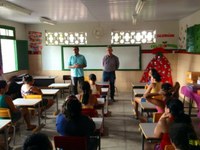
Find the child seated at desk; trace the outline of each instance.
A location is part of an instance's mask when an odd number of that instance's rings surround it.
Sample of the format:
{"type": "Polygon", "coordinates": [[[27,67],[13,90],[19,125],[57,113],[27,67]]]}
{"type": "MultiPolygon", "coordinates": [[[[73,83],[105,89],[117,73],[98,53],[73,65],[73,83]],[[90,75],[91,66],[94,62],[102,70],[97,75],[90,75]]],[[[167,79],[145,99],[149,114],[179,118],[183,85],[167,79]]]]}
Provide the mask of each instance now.
{"type": "Polygon", "coordinates": [[[91,139],[89,137],[95,134],[95,124],[93,120],[87,116],[86,116],[81,113],[82,107],[81,103],[80,102],[77,98],[76,96],[72,95],[67,98],[62,107],[62,113],[57,116],[56,121],[56,129],[59,134],[63,136],[86,136],[88,139],[88,150],[92,150],[96,149],[96,141],[94,141],[91,139]]]}
{"type": "Polygon", "coordinates": [[[190,126],[192,126],[192,122],[189,116],[184,113],[184,109],[183,104],[179,99],[175,99],[171,98],[166,103],[165,111],[160,118],[154,130],[154,136],[160,138],[161,138],[161,142],[155,146],[155,150],[164,150],[165,145],[170,145],[171,143],[169,136],[169,131],[168,133],[169,127],[170,127],[172,123],[184,123],[190,126]]]}
{"type": "Polygon", "coordinates": [[[12,122],[14,122],[18,121],[21,117],[21,115],[23,115],[25,122],[27,126],[27,130],[32,130],[37,127],[35,126],[37,125],[32,125],[30,122],[29,113],[27,107],[23,107],[20,109],[19,109],[15,107],[11,98],[12,97],[10,97],[4,94],[7,92],[8,88],[8,86],[5,80],[0,80],[0,108],[6,108],[10,109],[11,114],[11,118],[12,122]]]}
{"type": "MultiPolygon", "coordinates": [[[[160,91],[161,87],[161,77],[159,73],[154,69],[151,69],[151,73],[152,77],[151,78],[151,82],[150,84],[143,95],[144,98],[147,98],[147,95],[150,93],[158,93],[160,91]]],[[[136,97],[134,98],[135,106],[134,104],[135,110],[136,119],[138,119],[138,105],[141,101],[141,97],[136,97]]],[[[153,98],[162,100],[162,96],[160,95],[155,95],[157,96],[153,96],[153,98]]]]}
{"type": "MultiPolygon", "coordinates": [[[[34,80],[32,76],[27,74],[27,76],[26,74],[23,78],[23,83],[24,83],[21,88],[21,93],[23,98],[26,95],[33,95],[31,94],[35,95],[33,94],[38,95],[42,95],[42,93],[41,89],[37,88],[39,87],[34,86],[34,80]]],[[[44,99],[42,100],[42,104],[43,108],[45,105],[45,109],[47,109],[51,107],[54,103],[54,100],[50,99],[44,99]]]]}
{"type": "Polygon", "coordinates": [[[82,91],[82,93],[78,95],[77,96],[80,101],[81,101],[82,105],[82,113],[91,117],[97,117],[98,115],[98,114],[97,110],[93,107],[98,104],[97,99],[92,93],[89,82],[85,81],[84,81],[81,87],[82,91]]]}
{"type": "Polygon", "coordinates": [[[92,94],[96,96],[97,98],[100,97],[101,89],[101,87],[100,86],[96,84],[96,75],[94,74],[90,74],[89,77],[89,81],[92,92],[92,94]]]}

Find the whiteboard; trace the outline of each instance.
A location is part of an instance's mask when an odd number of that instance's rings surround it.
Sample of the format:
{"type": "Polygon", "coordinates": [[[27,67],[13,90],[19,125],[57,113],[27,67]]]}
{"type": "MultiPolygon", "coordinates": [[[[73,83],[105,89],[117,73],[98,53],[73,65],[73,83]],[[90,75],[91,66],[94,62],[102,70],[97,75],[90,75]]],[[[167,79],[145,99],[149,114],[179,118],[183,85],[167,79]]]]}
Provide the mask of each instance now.
{"type": "Polygon", "coordinates": [[[62,70],[61,52],[61,47],[59,46],[44,46],[44,48],[42,50],[42,69],[45,70],[62,70]]]}
{"type": "MultiPolygon", "coordinates": [[[[141,68],[141,46],[139,45],[123,46],[125,45],[121,46],[113,46],[113,54],[117,56],[119,58],[120,64],[119,70],[140,70],[141,68]]],[[[87,63],[87,67],[84,69],[89,70],[102,70],[103,67],[102,64],[103,57],[107,54],[107,46],[79,46],[79,53],[85,56],[87,63]]],[[[65,70],[69,69],[68,66],[68,61],[71,55],[74,55],[73,47],[71,45],[70,47],[66,46],[62,46],[62,57],[63,65],[62,63],[63,70],[65,70]]]]}
{"type": "Polygon", "coordinates": [[[155,54],[149,53],[142,53],[142,70],[145,70],[150,61],[153,59],[154,56],[155,58],[155,54]]]}

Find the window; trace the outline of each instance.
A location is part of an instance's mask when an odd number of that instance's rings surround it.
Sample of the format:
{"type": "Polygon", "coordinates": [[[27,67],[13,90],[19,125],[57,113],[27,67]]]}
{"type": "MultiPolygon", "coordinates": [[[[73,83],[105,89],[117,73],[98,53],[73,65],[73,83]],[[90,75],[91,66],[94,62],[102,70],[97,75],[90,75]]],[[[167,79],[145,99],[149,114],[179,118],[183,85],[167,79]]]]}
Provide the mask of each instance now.
{"type": "Polygon", "coordinates": [[[3,69],[3,73],[7,73],[9,72],[16,71],[17,69],[16,61],[17,63],[17,61],[15,53],[15,44],[14,42],[16,41],[9,39],[1,39],[1,47],[2,59],[3,69]]]}
{"type": "Polygon", "coordinates": [[[2,65],[3,73],[7,73],[9,72],[16,71],[18,70],[17,63],[16,51],[15,42],[15,29],[13,27],[1,26],[0,27],[0,44],[1,55],[2,57],[0,58],[2,63],[2,65]]]}
{"type": "Polygon", "coordinates": [[[154,30],[146,30],[142,31],[119,31],[111,32],[111,44],[139,44],[144,43],[142,44],[147,43],[155,43],[156,41],[156,31],[154,30]]]}
{"type": "Polygon", "coordinates": [[[83,32],[78,32],[80,33],[76,32],[74,33],[68,32],[70,33],[64,32],[65,33],[61,32],[46,32],[45,35],[45,41],[46,45],[82,45],[87,44],[87,33],[83,32]]]}

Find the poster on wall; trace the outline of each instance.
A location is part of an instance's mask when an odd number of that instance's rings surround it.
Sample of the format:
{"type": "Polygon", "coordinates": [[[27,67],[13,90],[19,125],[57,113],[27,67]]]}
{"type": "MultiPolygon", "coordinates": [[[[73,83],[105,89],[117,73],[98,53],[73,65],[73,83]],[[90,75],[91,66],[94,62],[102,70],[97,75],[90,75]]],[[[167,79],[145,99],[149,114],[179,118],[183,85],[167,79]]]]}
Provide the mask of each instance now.
{"type": "Polygon", "coordinates": [[[43,47],[42,46],[42,33],[40,32],[33,31],[29,31],[28,35],[29,43],[29,54],[41,54],[41,51],[43,47]]]}

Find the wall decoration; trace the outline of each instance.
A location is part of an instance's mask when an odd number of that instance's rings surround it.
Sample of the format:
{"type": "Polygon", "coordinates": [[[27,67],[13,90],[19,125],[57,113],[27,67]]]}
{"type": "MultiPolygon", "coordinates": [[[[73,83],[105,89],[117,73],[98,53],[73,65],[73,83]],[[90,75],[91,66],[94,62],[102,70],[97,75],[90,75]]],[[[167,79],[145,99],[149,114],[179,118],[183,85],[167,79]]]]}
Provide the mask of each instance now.
{"type": "Polygon", "coordinates": [[[173,83],[171,73],[171,68],[170,64],[168,60],[163,54],[164,51],[165,53],[165,49],[163,47],[159,47],[154,49],[153,48],[152,53],[156,55],[155,56],[149,63],[146,68],[140,81],[141,82],[147,82],[145,83],[149,82],[149,78],[148,74],[149,70],[151,70],[153,68],[157,70],[161,76],[162,82],[163,83],[167,83],[165,82],[172,84],[173,86],[173,83]]]}
{"type": "Polygon", "coordinates": [[[187,35],[186,44],[186,48],[188,52],[199,53],[200,53],[200,24],[192,26],[188,28],[187,29],[187,35]]]}
{"type": "Polygon", "coordinates": [[[178,48],[177,44],[170,44],[166,41],[162,41],[162,43],[158,44],[160,43],[155,43],[150,46],[150,47],[154,49],[155,48],[160,47],[164,47],[166,50],[167,48],[170,49],[168,48],[177,49],[178,48]]]}
{"type": "Polygon", "coordinates": [[[33,31],[29,31],[28,35],[29,43],[29,50],[28,48],[29,54],[41,54],[41,51],[43,47],[42,46],[42,33],[40,32],[33,31]]]}

